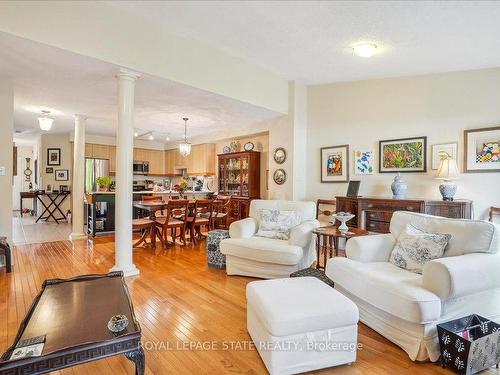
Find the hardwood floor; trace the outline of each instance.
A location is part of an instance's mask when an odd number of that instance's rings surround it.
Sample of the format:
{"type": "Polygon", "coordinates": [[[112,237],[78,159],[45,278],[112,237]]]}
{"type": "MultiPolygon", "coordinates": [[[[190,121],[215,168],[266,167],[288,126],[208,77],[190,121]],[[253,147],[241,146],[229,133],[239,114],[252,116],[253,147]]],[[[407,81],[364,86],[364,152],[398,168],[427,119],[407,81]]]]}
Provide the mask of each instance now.
{"type": "MultiPolygon", "coordinates": [[[[224,271],[209,269],[206,264],[205,243],[201,242],[198,246],[177,246],[171,249],[135,249],[134,254],[135,263],[141,272],[140,276],[127,279],[138,319],[143,331],[143,340],[146,351],[146,374],[267,374],[257,352],[244,346],[249,343],[250,338],[246,330],[246,312],[245,285],[253,279],[244,277],[227,277],[224,271]],[[223,342],[230,346],[232,341],[241,343],[235,350],[222,350],[223,342]],[[205,350],[199,346],[212,342],[217,350],[205,350]],[[189,344],[198,345],[190,350],[189,344]]],[[[15,264],[13,273],[7,274],[0,269],[0,352],[4,351],[14,339],[20,322],[44,280],[48,278],[66,278],[81,274],[94,273],[106,273],[113,264],[114,254],[114,238],[108,237],[74,243],[63,241],[15,246],[14,252],[15,264]]],[[[360,323],[359,340],[363,345],[355,365],[338,367],[315,372],[321,374],[452,374],[431,363],[422,364],[411,362],[403,351],[360,323]]],[[[134,374],[133,364],[122,356],[107,359],[63,370],[56,374],[92,375],[103,374],[134,374]]],[[[491,369],[487,374],[500,374],[499,370],[491,369]]]]}

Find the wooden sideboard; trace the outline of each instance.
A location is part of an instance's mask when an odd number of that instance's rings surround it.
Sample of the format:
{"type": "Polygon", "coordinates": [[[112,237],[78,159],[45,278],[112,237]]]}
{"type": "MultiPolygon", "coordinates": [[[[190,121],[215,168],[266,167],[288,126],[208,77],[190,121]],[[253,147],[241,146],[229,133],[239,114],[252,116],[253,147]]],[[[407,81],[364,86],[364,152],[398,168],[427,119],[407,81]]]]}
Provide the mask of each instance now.
{"type": "Polygon", "coordinates": [[[401,199],[370,197],[336,197],[336,212],[349,212],[357,215],[347,224],[350,226],[368,230],[373,232],[384,233],[389,233],[389,226],[392,215],[395,211],[408,211],[451,218],[472,219],[472,201],[468,200],[443,201],[416,199],[401,199]]]}

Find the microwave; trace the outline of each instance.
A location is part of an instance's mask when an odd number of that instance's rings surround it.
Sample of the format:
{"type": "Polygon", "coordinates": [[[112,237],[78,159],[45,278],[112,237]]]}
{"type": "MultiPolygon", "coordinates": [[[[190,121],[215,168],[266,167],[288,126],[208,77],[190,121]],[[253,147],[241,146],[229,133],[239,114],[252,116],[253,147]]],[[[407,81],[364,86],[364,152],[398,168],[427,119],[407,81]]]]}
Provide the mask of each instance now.
{"type": "Polygon", "coordinates": [[[133,174],[138,175],[145,175],[149,174],[149,162],[145,161],[134,161],[133,164],[133,174]]]}

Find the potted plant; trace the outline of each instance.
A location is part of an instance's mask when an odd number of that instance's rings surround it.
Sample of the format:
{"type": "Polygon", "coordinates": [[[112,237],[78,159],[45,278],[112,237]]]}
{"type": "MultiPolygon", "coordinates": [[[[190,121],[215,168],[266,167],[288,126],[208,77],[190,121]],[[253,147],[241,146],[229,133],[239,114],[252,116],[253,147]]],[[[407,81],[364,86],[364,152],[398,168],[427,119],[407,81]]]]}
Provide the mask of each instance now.
{"type": "Polygon", "coordinates": [[[98,186],[98,191],[109,191],[109,188],[112,182],[112,179],[108,176],[101,176],[103,177],[98,177],[96,180],[96,182],[98,186]]]}
{"type": "Polygon", "coordinates": [[[185,199],[185,193],[189,188],[187,182],[184,178],[181,178],[178,183],[179,184],[174,185],[173,190],[179,193],[180,200],[181,199],[185,199]]]}

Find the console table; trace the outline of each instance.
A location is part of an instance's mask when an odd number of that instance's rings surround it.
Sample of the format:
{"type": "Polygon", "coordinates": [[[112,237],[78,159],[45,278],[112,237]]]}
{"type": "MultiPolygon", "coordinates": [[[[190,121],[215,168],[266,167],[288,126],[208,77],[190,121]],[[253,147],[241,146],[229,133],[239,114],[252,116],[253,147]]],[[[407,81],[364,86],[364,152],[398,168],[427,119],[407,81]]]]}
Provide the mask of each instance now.
{"type": "Polygon", "coordinates": [[[136,365],[136,375],[144,374],[145,361],[143,349],[140,344],[141,330],[135,316],[129,293],[121,272],[113,272],[105,275],[84,275],[65,280],[61,279],[46,280],[22,322],[13,344],[2,356],[0,362],[0,375],[42,374],[115,355],[123,355],[136,365]],[[45,342],[41,356],[27,357],[15,360],[9,360],[18,342],[45,335],[45,342]],[[121,333],[111,333],[106,326],[110,318],[117,314],[124,314],[129,319],[129,325],[121,333]]]}
{"type": "Polygon", "coordinates": [[[436,200],[414,199],[400,199],[373,197],[339,197],[336,197],[336,212],[349,212],[357,215],[349,223],[349,227],[355,227],[378,233],[388,233],[390,222],[392,215],[395,211],[407,211],[451,218],[464,219],[472,219],[472,208],[473,202],[469,200],[441,201],[436,200]]]}

